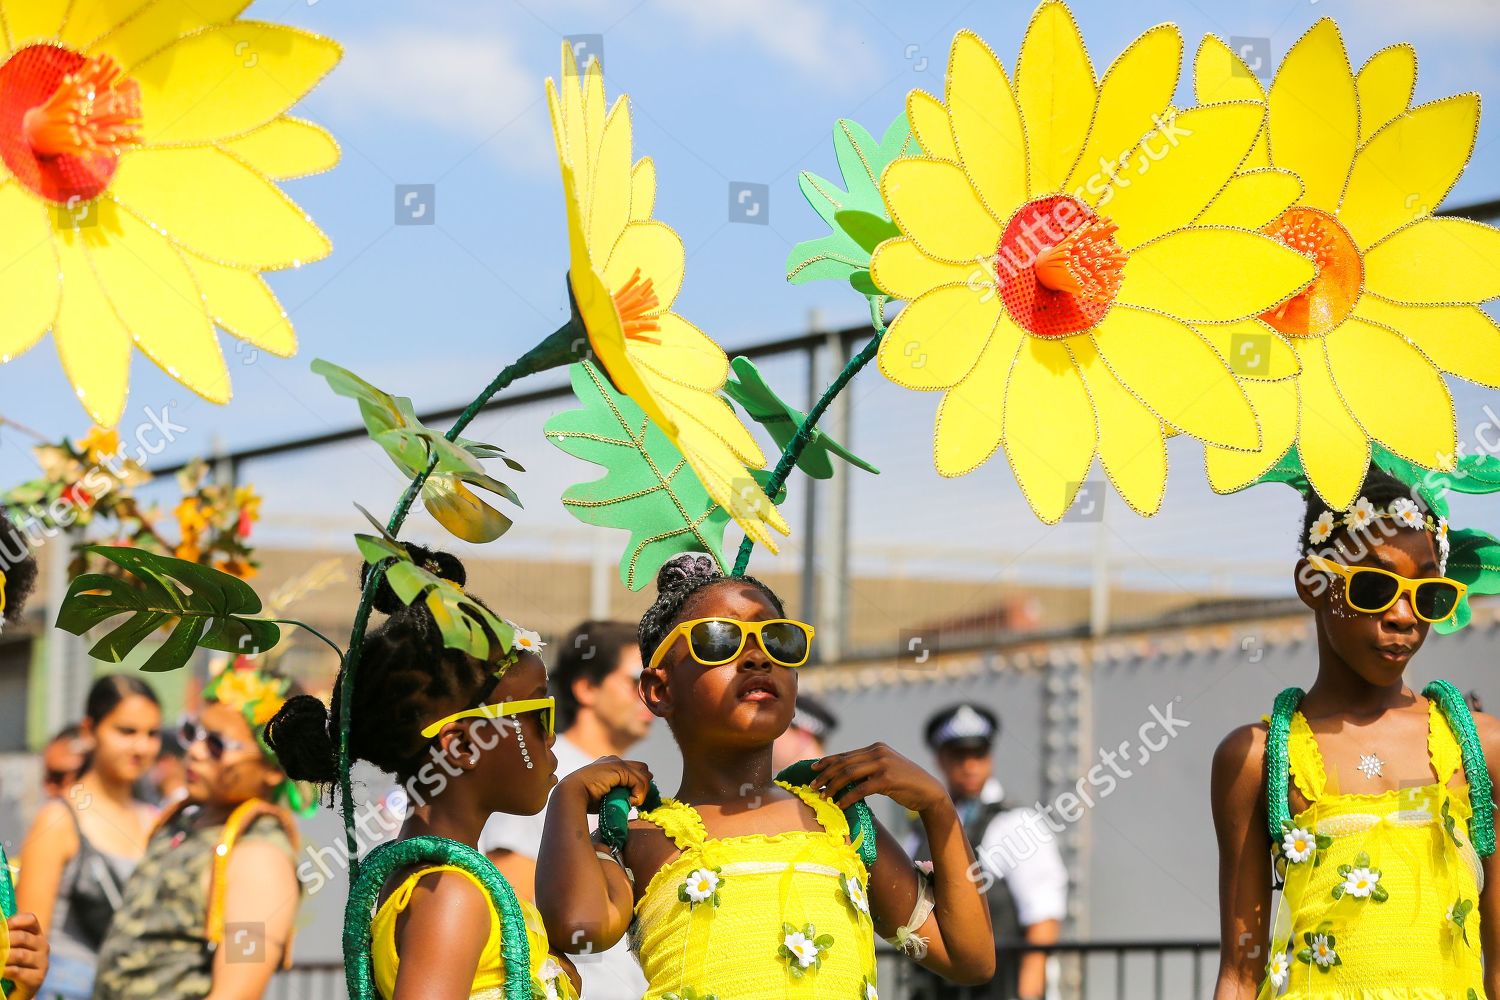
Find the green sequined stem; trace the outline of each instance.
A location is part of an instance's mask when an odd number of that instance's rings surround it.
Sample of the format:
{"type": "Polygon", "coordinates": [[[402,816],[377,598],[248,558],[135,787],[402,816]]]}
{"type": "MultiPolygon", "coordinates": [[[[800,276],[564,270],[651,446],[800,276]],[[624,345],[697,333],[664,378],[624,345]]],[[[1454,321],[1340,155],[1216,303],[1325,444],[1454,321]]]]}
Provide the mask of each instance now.
{"type": "MultiPolygon", "coordinates": [[[[0,919],[8,919],[16,914],[17,907],[8,858],[3,847],[0,845],[0,919]]],[[[14,984],[9,980],[0,980],[0,989],[7,998],[14,989],[14,984]]]]}
{"type": "Polygon", "coordinates": [[[1437,702],[1454,733],[1460,746],[1465,775],[1469,785],[1472,814],[1469,835],[1476,852],[1482,857],[1489,857],[1495,852],[1494,809],[1491,783],[1482,746],[1468,704],[1456,686],[1445,680],[1433,680],[1423,690],[1423,695],[1437,702]]]}
{"type": "Polygon", "coordinates": [[[350,1000],[380,1000],[374,980],[371,922],[381,890],[392,871],[402,868],[427,864],[453,865],[477,877],[488,892],[501,921],[501,952],[505,967],[505,995],[508,1000],[532,1000],[529,943],[523,914],[512,888],[501,873],[475,848],[443,837],[421,836],[379,846],[371,851],[351,889],[346,909],[343,936],[347,988],[350,1000]]]}

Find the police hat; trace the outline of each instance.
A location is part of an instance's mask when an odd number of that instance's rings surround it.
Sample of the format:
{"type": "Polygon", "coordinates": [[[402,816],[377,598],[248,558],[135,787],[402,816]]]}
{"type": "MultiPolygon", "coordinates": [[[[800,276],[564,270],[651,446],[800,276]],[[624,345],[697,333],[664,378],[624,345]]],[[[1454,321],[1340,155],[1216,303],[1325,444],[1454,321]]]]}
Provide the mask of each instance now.
{"type": "Polygon", "coordinates": [[[971,702],[964,702],[942,710],[929,718],[925,731],[926,740],[930,748],[936,751],[947,747],[976,750],[988,750],[1000,731],[1000,722],[994,713],[982,705],[971,702]]]}

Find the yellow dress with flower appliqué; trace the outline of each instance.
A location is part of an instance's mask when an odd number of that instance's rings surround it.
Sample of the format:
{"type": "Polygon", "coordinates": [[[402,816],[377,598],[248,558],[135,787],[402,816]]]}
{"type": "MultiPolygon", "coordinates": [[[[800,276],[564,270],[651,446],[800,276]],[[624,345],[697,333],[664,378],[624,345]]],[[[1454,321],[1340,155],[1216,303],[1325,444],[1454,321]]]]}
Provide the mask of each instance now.
{"type": "Polygon", "coordinates": [[[649,984],[645,1000],[715,996],[724,1000],[830,997],[863,1000],[874,995],[875,974],[874,933],[866,893],[867,871],[849,839],[849,827],[841,809],[815,791],[779,781],[775,784],[796,795],[814,811],[822,830],[710,838],[696,809],[672,798],[639,817],[661,828],[682,852],[655,873],[636,906],[629,939],[649,984]]]}
{"type": "MultiPolygon", "coordinates": [[[[396,925],[398,917],[406,910],[419,881],[429,874],[451,872],[466,878],[489,900],[488,892],[478,878],[461,868],[448,865],[430,865],[414,871],[379,907],[371,923],[373,968],[376,987],[383,998],[393,997],[400,960],[396,945],[396,925]]],[[[551,1000],[578,1000],[571,981],[559,964],[549,957],[549,942],[539,913],[528,900],[517,898],[526,925],[533,995],[551,1000]]],[[[501,921],[491,904],[489,933],[470,989],[470,1000],[505,1000],[505,968],[501,950],[501,921]]]]}
{"type": "Polygon", "coordinates": [[[1287,747],[1291,777],[1309,805],[1292,818],[1292,830],[1272,849],[1284,884],[1273,937],[1272,962],[1259,996],[1319,1000],[1484,1000],[1478,906],[1484,871],[1467,834],[1472,811],[1467,782],[1449,787],[1463,766],[1459,744],[1436,702],[1429,701],[1428,751],[1437,781],[1421,786],[1369,794],[1328,792],[1326,770],[1313,733],[1301,712],[1292,715],[1287,747]]]}

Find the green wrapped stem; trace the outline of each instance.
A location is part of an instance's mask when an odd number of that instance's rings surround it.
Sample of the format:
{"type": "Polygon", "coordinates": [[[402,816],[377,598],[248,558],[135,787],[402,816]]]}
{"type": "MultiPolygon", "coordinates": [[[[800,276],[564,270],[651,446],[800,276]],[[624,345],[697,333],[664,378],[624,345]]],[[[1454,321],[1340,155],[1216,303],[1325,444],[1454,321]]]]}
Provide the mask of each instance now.
{"type": "MultiPolygon", "coordinates": [[[[358,876],[360,863],[351,790],[349,746],[350,717],[355,676],[367,628],[374,595],[385,575],[385,566],[372,567],[362,592],[341,672],[339,705],[338,772],[342,811],[351,880],[358,876]]],[[[571,363],[587,351],[588,339],[575,310],[569,321],[505,369],[468,405],[444,436],[450,441],[454,441],[473,420],[492,397],[520,378],[571,363]]],[[[435,464],[435,460],[414,478],[401,498],[387,525],[387,533],[396,536],[435,464]]]]}
{"type": "MultiPolygon", "coordinates": [[[[861,350],[853,356],[808,412],[793,438],[789,441],[764,489],[765,495],[770,498],[777,497],[800,456],[811,440],[819,420],[836,397],[848,383],[875,355],[886,328],[881,313],[884,297],[871,297],[871,319],[875,332],[861,350]]],[[[742,577],[746,572],[754,544],[752,538],[746,537],[742,542],[731,576],[742,577]]]]}
{"type": "Polygon", "coordinates": [[[393,870],[430,864],[455,866],[475,876],[486,889],[501,922],[501,953],[505,968],[505,997],[509,1000],[532,1000],[529,944],[524,916],[512,887],[494,865],[473,847],[443,837],[421,836],[382,845],[372,850],[358,877],[353,880],[345,913],[343,936],[347,990],[350,1000],[380,1000],[374,979],[371,922],[381,890],[393,870]]]}
{"type": "MultiPolygon", "coordinates": [[[[9,862],[4,848],[0,845],[0,919],[7,920],[16,914],[17,908],[9,862]]],[[[14,984],[9,980],[0,979],[0,989],[7,998],[14,989],[14,984]]]]}

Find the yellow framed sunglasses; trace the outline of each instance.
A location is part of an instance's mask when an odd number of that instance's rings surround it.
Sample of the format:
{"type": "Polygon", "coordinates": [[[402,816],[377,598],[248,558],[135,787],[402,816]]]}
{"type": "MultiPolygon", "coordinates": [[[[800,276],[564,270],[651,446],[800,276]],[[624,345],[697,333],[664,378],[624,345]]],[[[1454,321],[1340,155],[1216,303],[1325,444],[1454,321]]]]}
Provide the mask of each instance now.
{"type": "Polygon", "coordinates": [[[652,656],[648,669],[656,668],[679,636],[686,635],[690,654],[695,661],[706,666],[717,666],[729,663],[740,655],[749,637],[752,633],[772,663],[791,668],[800,667],[808,661],[815,628],[807,623],[785,618],[760,621],[744,621],[720,616],[685,621],[679,624],[665,637],[652,656]]]}
{"type": "Polygon", "coordinates": [[[493,719],[531,712],[542,712],[541,723],[549,739],[553,736],[555,723],[555,697],[548,697],[484,705],[455,713],[429,725],[422,730],[421,735],[427,739],[433,738],[446,724],[468,718],[482,718],[493,719]]]}
{"type": "Polygon", "coordinates": [[[1467,589],[1466,584],[1444,577],[1412,579],[1383,569],[1372,567],[1348,566],[1321,556],[1308,555],[1308,562],[1314,569],[1340,577],[1345,581],[1344,599],[1351,608],[1362,613],[1381,613],[1393,606],[1402,595],[1407,595],[1414,614],[1427,623],[1440,623],[1452,616],[1467,589]]]}

